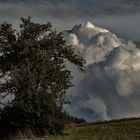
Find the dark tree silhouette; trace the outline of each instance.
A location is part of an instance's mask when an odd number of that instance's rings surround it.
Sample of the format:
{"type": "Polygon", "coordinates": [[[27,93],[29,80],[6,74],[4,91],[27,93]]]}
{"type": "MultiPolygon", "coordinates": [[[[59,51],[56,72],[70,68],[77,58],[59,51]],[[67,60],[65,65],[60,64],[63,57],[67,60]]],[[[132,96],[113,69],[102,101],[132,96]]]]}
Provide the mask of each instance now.
{"type": "Polygon", "coordinates": [[[13,133],[17,131],[23,131],[28,128],[37,134],[43,134],[46,130],[52,134],[60,133],[63,129],[66,122],[65,112],[63,110],[63,104],[65,103],[66,91],[72,85],[71,82],[72,77],[71,75],[71,71],[67,69],[66,62],[68,61],[76,65],[78,69],[83,70],[83,64],[84,62],[82,58],[74,53],[72,46],[67,46],[62,33],[53,30],[50,23],[46,24],[41,24],[32,22],[30,18],[21,18],[20,30],[18,33],[13,29],[11,24],[5,23],[0,24],[0,90],[0,133],[4,135],[4,132],[9,133],[13,133]]]}

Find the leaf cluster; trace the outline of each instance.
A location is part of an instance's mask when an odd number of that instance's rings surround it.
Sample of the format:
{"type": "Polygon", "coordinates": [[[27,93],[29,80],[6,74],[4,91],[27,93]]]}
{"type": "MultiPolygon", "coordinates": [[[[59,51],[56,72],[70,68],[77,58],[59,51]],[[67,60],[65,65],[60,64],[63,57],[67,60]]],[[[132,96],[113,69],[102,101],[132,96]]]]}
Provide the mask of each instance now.
{"type": "Polygon", "coordinates": [[[72,63],[78,67],[78,69],[84,71],[83,66],[84,62],[82,58],[74,53],[74,49],[70,46],[67,45],[62,33],[57,31],[53,30],[50,23],[45,24],[41,24],[32,22],[30,17],[28,18],[21,18],[20,30],[21,31],[17,32],[13,29],[12,25],[5,22],[0,25],[0,105],[0,130],[2,133],[2,130],[12,132],[12,131],[23,130],[28,128],[32,130],[36,133],[44,133],[46,128],[52,134],[60,132],[64,126],[65,122],[63,107],[65,100],[66,94],[66,90],[72,85],[71,82],[72,77],[71,72],[67,67],[67,63],[68,61],[72,63]]]}

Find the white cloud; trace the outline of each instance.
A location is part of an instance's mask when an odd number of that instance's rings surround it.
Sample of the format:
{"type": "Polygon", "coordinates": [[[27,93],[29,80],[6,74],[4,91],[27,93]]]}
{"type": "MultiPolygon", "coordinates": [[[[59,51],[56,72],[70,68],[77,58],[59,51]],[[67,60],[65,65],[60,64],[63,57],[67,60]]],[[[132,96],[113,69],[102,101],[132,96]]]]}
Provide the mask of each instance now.
{"type": "MultiPolygon", "coordinates": [[[[87,70],[84,76],[79,75],[82,77],[77,81],[76,86],[70,91],[68,95],[72,102],[72,106],[67,106],[67,110],[73,114],[74,112],[70,108],[75,108],[77,114],[73,115],[83,116],[89,120],[107,119],[127,117],[137,117],[140,112],[140,80],[140,49],[138,49],[132,41],[126,41],[117,37],[116,35],[105,29],[97,27],[88,23],[90,27],[84,26],[88,24],[87,23],[76,26],[70,31],[65,33],[66,38],[69,44],[75,44],[76,52],[83,57],[86,61],[87,70]],[[76,96],[71,96],[72,92],[76,96]],[[87,114],[85,117],[84,113],[87,114]],[[73,39],[70,37],[73,36],[73,39]]],[[[79,77],[78,75],[74,75],[75,77],[79,77]]]]}
{"type": "Polygon", "coordinates": [[[88,109],[91,109],[93,111],[93,115],[95,113],[97,115],[102,119],[107,120],[109,119],[107,115],[107,112],[106,107],[103,101],[104,100],[102,100],[99,98],[91,98],[87,100],[86,101],[81,103],[81,107],[88,109]]]}

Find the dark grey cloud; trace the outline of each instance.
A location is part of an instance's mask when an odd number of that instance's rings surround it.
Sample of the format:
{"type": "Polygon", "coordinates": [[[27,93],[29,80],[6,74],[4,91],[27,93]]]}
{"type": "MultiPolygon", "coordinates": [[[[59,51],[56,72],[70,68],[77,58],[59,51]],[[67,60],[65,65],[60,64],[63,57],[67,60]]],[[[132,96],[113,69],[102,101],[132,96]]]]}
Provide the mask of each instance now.
{"type": "Polygon", "coordinates": [[[68,1],[65,2],[66,5],[67,3],[71,6],[75,7],[75,8],[79,9],[82,14],[88,14],[93,16],[104,15],[120,14],[125,13],[134,13],[139,11],[140,9],[139,10],[140,5],[140,1],[136,0],[130,1],[132,0],[80,0],[76,1],[73,1],[68,3],[68,1]]]}
{"type": "Polygon", "coordinates": [[[59,30],[63,30],[71,27],[75,24],[78,24],[87,20],[89,20],[96,24],[106,27],[112,30],[116,33],[124,37],[129,39],[131,38],[135,40],[139,40],[140,33],[140,29],[138,29],[139,25],[138,24],[140,21],[140,1],[138,0],[83,0],[60,0],[62,1],[56,0],[4,0],[0,0],[0,22],[1,22],[5,21],[13,23],[16,27],[18,25],[20,16],[21,17],[26,17],[30,16],[35,20],[40,22],[44,22],[51,21],[54,26],[55,27],[59,30]]]}
{"type": "Polygon", "coordinates": [[[29,1],[25,0],[21,0],[3,1],[1,0],[1,6],[0,8],[2,13],[0,14],[4,14],[7,15],[7,11],[11,11],[11,14],[9,12],[9,15],[15,15],[20,14],[22,11],[22,7],[25,8],[25,11],[23,10],[25,13],[26,9],[30,8],[30,10],[31,14],[38,15],[43,16],[47,14],[51,16],[58,17],[64,17],[68,16],[68,17],[72,16],[76,17],[77,16],[83,17],[84,16],[90,16],[109,15],[127,13],[135,13],[140,12],[140,1],[136,0],[92,0],[60,0],[62,1],[54,0],[33,0],[29,1]],[[15,11],[19,11],[20,10],[16,7],[19,6],[20,9],[21,7],[21,12],[19,13],[15,11]],[[15,5],[15,9],[13,8],[15,5]]]}

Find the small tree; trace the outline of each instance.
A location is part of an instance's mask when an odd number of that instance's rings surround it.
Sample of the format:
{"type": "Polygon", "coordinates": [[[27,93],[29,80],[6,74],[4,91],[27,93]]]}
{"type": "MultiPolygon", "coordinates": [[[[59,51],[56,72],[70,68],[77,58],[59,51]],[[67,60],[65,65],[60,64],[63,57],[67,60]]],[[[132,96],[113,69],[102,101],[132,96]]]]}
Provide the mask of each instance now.
{"type": "Polygon", "coordinates": [[[65,117],[63,109],[63,105],[65,101],[65,97],[66,91],[71,85],[71,80],[72,78],[70,70],[67,69],[66,62],[69,61],[77,66],[81,70],[83,70],[83,59],[79,56],[75,54],[73,49],[71,46],[67,46],[62,34],[52,30],[50,23],[46,24],[40,24],[32,22],[30,18],[21,18],[20,30],[17,34],[10,24],[6,23],[0,24],[0,74],[1,78],[0,83],[0,102],[1,106],[0,111],[0,132],[4,133],[4,132],[8,133],[9,132],[23,131],[26,129],[30,129],[38,134],[43,134],[47,130],[50,134],[60,133],[64,127],[65,121],[65,117]]]}

